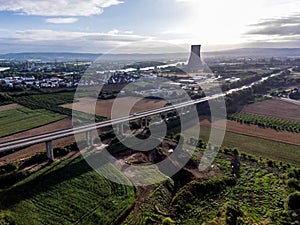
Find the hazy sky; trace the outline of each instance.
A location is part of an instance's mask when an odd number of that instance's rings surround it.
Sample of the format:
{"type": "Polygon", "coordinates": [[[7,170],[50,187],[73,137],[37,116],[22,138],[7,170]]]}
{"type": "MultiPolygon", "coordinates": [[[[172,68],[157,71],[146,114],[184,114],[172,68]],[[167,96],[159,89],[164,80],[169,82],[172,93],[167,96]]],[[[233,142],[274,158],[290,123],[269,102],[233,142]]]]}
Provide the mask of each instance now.
{"type": "Polygon", "coordinates": [[[175,0],[0,0],[0,53],[37,51],[42,52],[104,52],[120,45],[148,40],[155,42],[163,41],[171,44],[187,46],[200,43],[206,51],[228,49],[242,47],[300,47],[300,0],[175,0]]]}

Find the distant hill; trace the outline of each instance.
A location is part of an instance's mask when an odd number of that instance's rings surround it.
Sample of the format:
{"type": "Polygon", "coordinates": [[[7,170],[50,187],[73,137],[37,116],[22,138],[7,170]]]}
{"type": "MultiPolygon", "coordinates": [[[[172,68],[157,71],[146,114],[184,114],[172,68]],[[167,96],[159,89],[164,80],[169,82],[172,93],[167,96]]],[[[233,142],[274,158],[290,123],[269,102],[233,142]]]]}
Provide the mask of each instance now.
{"type": "Polygon", "coordinates": [[[226,57],[230,58],[243,57],[290,57],[300,57],[300,48],[243,48],[241,49],[237,49],[221,51],[209,52],[204,52],[203,55],[205,57],[226,57]]]}
{"type": "MultiPolygon", "coordinates": [[[[21,61],[25,61],[27,60],[32,61],[51,62],[58,61],[56,62],[85,61],[94,61],[101,56],[101,61],[149,61],[153,61],[177,59],[187,60],[189,56],[189,52],[183,53],[157,54],[108,54],[80,53],[58,53],[40,52],[35,53],[16,53],[0,54],[0,59],[7,59],[21,61]]],[[[204,58],[226,58],[249,57],[255,57],[259,58],[266,57],[300,57],[300,48],[244,48],[240,49],[236,49],[230,50],[209,52],[205,52],[202,54],[204,58]]]]}
{"type": "Polygon", "coordinates": [[[61,62],[89,61],[94,61],[99,58],[102,61],[146,61],[144,60],[151,61],[165,60],[178,59],[185,59],[188,57],[188,53],[183,53],[161,54],[104,54],[98,53],[100,54],[86,53],[49,53],[46,52],[42,53],[16,53],[0,54],[0,59],[7,59],[19,61],[31,61],[52,62],[56,62],[54,61],[61,62]]]}

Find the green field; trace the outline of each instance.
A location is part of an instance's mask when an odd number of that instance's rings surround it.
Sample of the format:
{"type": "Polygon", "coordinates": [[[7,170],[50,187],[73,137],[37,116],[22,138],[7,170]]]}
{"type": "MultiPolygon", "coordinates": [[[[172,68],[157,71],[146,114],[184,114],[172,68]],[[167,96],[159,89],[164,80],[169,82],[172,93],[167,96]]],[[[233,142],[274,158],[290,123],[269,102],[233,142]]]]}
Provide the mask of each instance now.
{"type": "Polygon", "coordinates": [[[62,119],[66,117],[67,116],[63,115],[42,109],[35,110],[29,109],[25,107],[20,107],[20,108],[2,111],[0,113],[0,137],[8,136],[9,135],[24,131],[57,121],[62,119]]]}
{"type": "MultiPolygon", "coordinates": [[[[244,152],[258,156],[295,164],[299,166],[300,164],[300,148],[299,146],[268,140],[257,137],[253,137],[245,135],[229,132],[227,131],[224,138],[223,147],[238,147],[241,152],[244,152]]],[[[201,126],[200,136],[203,140],[207,141],[210,133],[210,128],[201,126]]]]}
{"type": "MultiPolygon", "coordinates": [[[[55,225],[68,224],[82,224],[86,225],[91,224],[111,224],[125,210],[133,204],[134,200],[134,188],[131,186],[121,185],[110,181],[102,177],[88,166],[86,162],[80,157],[76,157],[57,162],[35,172],[30,176],[24,180],[9,188],[0,192],[0,224],[15,224],[19,225],[26,224],[36,225],[41,224],[55,225]]],[[[115,167],[110,164],[105,164],[102,169],[108,173],[116,175],[120,173],[115,167]]],[[[122,175],[119,179],[127,181],[122,175]]]]}

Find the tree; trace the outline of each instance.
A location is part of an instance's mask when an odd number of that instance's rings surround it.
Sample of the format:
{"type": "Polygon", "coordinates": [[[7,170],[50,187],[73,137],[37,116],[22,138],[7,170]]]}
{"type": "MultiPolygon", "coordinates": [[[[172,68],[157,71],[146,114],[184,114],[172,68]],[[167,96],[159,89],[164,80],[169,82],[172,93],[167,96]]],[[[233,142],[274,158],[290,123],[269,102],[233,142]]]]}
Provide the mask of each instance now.
{"type": "Polygon", "coordinates": [[[295,210],[300,209],[300,192],[297,191],[292,193],[288,196],[287,201],[287,205],[290,210],[295,210]]]}

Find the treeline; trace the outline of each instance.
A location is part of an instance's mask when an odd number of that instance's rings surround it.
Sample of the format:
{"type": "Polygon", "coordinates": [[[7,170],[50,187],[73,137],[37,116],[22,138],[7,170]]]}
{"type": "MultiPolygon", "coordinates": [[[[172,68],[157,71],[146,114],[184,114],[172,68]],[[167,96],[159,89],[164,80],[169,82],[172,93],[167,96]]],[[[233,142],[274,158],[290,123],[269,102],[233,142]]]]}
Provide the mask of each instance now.
{"type": "Polygon", "coordinates": [[[3,105],[5,105],[13,102],[11,97],[10,96],[6,94],[1,94],[0,92],[0,106],[3,105]]]}
{"type": "Polygon", "coordinates": [[[300,133],[300,123],[296,121],[293,121],[274,117],[258,115],[257,114],[241,113],[235,113],[233,114],[228,116],[228,119],[237,122],[245,124],[249,124],[256,125],[262,128],[269,128],[273,129],[277,131],[285,131],[297,133],[300,133]]]}

